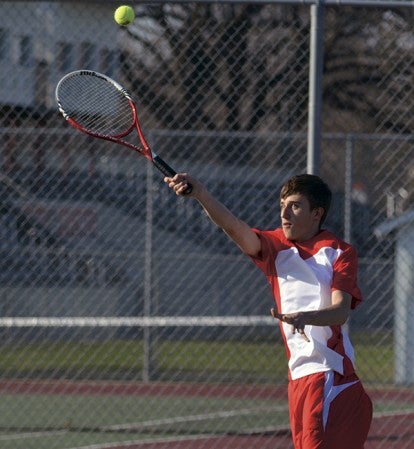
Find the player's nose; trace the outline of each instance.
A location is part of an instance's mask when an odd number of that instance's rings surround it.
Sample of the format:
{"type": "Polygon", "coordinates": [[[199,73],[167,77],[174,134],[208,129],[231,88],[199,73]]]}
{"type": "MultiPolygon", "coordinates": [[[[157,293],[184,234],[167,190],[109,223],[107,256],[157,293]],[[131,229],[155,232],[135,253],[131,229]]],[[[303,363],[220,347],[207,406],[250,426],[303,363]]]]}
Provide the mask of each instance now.
{"type": "Polygon", "coordinates": [[[289,214],[288,208],[284,207],[285,208],[281,208],[281,218],[283,218],[288,219],[290,215],[289,214]]]}

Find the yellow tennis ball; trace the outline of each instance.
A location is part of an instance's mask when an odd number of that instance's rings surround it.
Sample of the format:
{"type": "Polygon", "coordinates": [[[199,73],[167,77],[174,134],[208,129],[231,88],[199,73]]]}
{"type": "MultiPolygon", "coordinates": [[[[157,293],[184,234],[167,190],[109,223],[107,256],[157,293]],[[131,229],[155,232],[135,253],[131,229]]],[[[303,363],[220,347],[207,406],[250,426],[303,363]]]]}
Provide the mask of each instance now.
{"type": "Polygon", "coordinates": [[[114,16],[115,22],[122,26],[126,26],[133,22],[135,18],[135,14],[134,9],[130,6],[125,5],[118,7],[115,11],[114,16]]]}

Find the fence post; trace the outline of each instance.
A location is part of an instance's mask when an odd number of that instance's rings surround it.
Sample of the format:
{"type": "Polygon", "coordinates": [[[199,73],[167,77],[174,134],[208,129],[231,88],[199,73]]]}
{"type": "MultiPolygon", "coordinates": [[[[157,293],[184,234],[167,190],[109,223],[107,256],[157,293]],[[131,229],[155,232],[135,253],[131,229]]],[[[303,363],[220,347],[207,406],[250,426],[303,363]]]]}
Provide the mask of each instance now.
{"type": "Polygon", "coordinates": [[[348,243],[352,243],[352,195],[353,173],[353,158],[354,144],[353,135],[347,134],[346,138],[345,161],[345,175],[344,198],[344,240],[348,242],[348,243]]]}
{"type": "Polygon", "coordinates": [[[320,168],[321,119],[322,99],[323,56],[324,49],[323,42],[324,0],[319,0],[310,6],[311,27],[310,32],[310,52],[309,77],[308,123],[307,166],[307,172],[311,174],[319,174],[320,168]]]}
{"type": "MultiPolygon", "coordinates": [[[[144,264],[144,296],[143,315],[148,318],[151,315],[152,303],[152,268],[153,256],[152,241],[153,219],[153,175],[152,164],[147,164],[146,179],[146,207],[145,230],[145,241],[144,264]]],[[[143,382],[149,382],[151,379],[152,362],[151,333],[152,329],[149,327],[144,327],[143,333],[144,355],[142,378],[143,382]]]]}

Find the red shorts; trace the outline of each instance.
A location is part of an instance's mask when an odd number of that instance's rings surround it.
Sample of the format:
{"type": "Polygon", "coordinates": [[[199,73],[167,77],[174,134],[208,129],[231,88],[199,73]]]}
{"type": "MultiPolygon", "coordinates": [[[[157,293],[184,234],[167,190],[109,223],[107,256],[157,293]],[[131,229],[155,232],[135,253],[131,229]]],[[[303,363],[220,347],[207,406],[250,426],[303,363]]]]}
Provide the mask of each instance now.
{"type": "Polygon", "coordinates": [[[346,378],[332,371],[313,374],[289,382],[288,390],[291,430],[295,449],[363,449],[368,433],[372,418],[372,403],[356,375],[346,378]]]}

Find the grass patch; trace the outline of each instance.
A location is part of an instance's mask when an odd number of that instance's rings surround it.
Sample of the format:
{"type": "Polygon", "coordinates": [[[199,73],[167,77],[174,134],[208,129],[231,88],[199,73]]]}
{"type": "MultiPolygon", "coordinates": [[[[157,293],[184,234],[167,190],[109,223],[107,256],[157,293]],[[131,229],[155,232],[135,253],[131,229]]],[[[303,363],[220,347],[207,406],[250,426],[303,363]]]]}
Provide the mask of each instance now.
{"type": "MultiPolygon", "coordinates": [[[[207,377],[210,381],[231,379],[239,381],[254,382],[286,382],[287,366],[284,346],[280,343],[265,342],[249,343],[234,341],[173,341],[163,340],[153,346],[153,359],[158,375],[167,379],[191,379],[200,380],[207,377]]],[[[50,342],[4,345],[0,347],[0,373],[4,376],[40,376],[44,375],[50,377],[51,374],[81,377],[116,378],[140,378],[144,362],[144,346],[141,340],[113,340],[100,342],[50,342]]],[[[360,335],[354,339],[357,372],[366,383],[392,383],[394,374],[393,363],[393,347],[391,339],[384,339],[379,345],[378,340],[365,339],[360,335]]]]}

